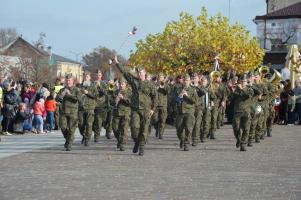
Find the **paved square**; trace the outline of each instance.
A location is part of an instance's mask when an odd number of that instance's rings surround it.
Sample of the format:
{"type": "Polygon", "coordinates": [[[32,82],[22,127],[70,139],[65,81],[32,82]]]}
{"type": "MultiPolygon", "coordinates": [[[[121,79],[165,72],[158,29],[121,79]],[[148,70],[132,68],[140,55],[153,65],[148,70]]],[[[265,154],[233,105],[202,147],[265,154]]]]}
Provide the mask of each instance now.
{"type": "Polygon", "coordinates": [[[267,138],[244,153],[235,148],[235,140],[230,126],[226,126],[218,131],[216,140],[202,144],[185,152],[178,149],[178,141],[174,128],[167,128],[164,140],[155,139],[152,133],[143,158],[131,153],[132,144],[131,140],[125,152],[117,151],[115,147],[115,139],[109,140],[103,138],[100,144],[93,144],[89,147],[84,147],[79,144],[80,136],[76,137],[76,144],[71,152],[62,151],[63,137],[58,133],[51,135],[32,135],[3,137],[0,146],[0,200],[36,200],[51,199],[55,200],[100,199],[173,199],[177,200],[184,199],[227,199],[231,200],[240,199],[253,199],[297,200],[301,199],[301,135],[300,126],[274,126],[273,138],[267,138]]]}

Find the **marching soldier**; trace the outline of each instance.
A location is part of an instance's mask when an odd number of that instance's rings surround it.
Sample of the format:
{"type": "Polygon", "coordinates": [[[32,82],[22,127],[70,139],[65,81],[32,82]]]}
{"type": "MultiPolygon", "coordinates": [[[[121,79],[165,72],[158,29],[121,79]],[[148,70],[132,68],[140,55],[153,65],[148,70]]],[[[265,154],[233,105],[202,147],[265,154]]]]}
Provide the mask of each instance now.
{"type": "Polygon", "coordinates": [[[205,76],[203,76],[201,82],[201,84],[204,89],[205,94],[203,96],[203,100],[204,104],[202,112],[203,112],[202,123],[200,127],[201,127],[200,139],[201,143],[204,143],[206,139],[209,135],[210,130],[211,118],[211,113],[210,96],[208,82],[208,78],[205,76]]]}
{"type": "Polygon", "coordinates": [[[56,98],[58,98],[56,100],[61,103],[62,107],[61,114],[60,112],[61,122],[61,130],[63,135],[65,139],[65,143],[64,146],[66,149],[66,151],[71,151],[72,145],[74,141],[74,134],[77,127],[78,115],[78,111],[79,103],[81,99],[81,93],[79,88],[75,87],[74,80],[74,79],[71,75],[67,75],[66,78],[66,86],[62,89],[61,89],[56,98]]]}
{"type": "Polygon", "coordinates": [[[184,147],[184,151],[189,151],[189,147],[188,146],[190,143],[191,135],[194,127],[195,119],[195,104],[197,100],[197,94],[195,90],[191,85],[191,80],[189,75],[187,74],[184,79],[184,83],[181,88],[177,91],[177,99],[176,97],[177,106],[176,127],[177,135],[180,141],[180,148],[184,147]],[[184,132],[185,129],[185,134],[184,132]]]}
{"type": "Polygon", "coordinates": [[[129,121],[130,123],[131,105],[130,100],[132,95],[131,91],[127,86],[126,81],[122,78],[120,81],[119,88],[115,93],[115,102],[116,106],[113,112],[113,121],[112,126],[114,134],[117,140],[117,148],[121,150],[119,151],[124,151],[125,149],[124,145],[125,146],[127,142],[128,135],[129,121]]]}
{"type": "Polygon", "coordinates": [[[80,133],[83,137],[82,143],[86,146],[89,146],[89,143],[91,138],[93,121],[94,119],[94,112],[96,104],[97,91],[95,86],[91,81],[91,77],[89,72],[86,72],[84,76],[84,80],[80,87],[82,91],[82,96],[81,101],[79,107],[79,111],[78,115],[79,119],[79,129],[80,133]]]}
{"type": "Polygon", "coordinates": [[[217,125],[217,129],[224,125],[224,121],[226,105],[226,102],[228,94],[226,84],[226,82],[224,82],[224,85],[221,78],[218,78],[217,82],[219,83],[219,101],[218,108],[217,125]]]}
{"type": "Polygon", "coordinates": [[[94,142],[98,143],[99,141],[101,129],[105,120],[106,120],[107,98],[107,86],[102,80],[102,76],[103,76],[101,71],[98,71],[97,75],[97,79],[95,83],[96,87],[96,93],[97,91],[96,98],[96,104],[94,114],[94,120],[92,130],[93,128],[94,136],[94,142]]]}
{"type": "Polygon", "coordinates": [[[132,95],[131,102],[132,108],[131,125],[131,129],[132,137],[135,143],[133,150],[133,153],[137,153],[139,149],[139,155],[144,156],[144,150],[147,139],[150,121],[151,118],[156,108],[156,99],[157,101],[156,93],[153,89],[152,83],[146,80],[146,73],[145,69],[141,68],[137,69],[138,73],[138,78],[131,74],[125,71],[123,67],[119,65],[119,61],[115,55],[115,60],[116,66],[130,85],[132,89],[132,95]]]}
{"type": "Polygon", "coordinates": [[[248,134],[250,125],[249,126],[250,120],[250,112],[251,104],[250,100],[254,93],[251,87],[247,86],[247,80],[244,74],[240,78],[235,90],[232,94],[231,98],[234,102],[234,116],[232,125],[233,127],[234,134],[236,138],[237,142],[236,143],[236,147],[239,148],[240,146],[240,151],[246,151],[246,146],[248,138],[248,134]],[[241,130],[242,128],[242,132],[241,134],[241,130]]]}
{"type": "Polygon", "coordinates": [[[106,128],[106,137],[107,139],[111,139],[112,131],[112,124],[113,114],[113,110],[115,106],[114,94],[116,93],[116,89],[114,80],[109,80],[108,82],[107,99],[107,107],[106,124],[105,130],[106,128]]]}
{"type": "Polygon", "coordinates": [[[251,120],[249,133],[248,144],[249,147],[253,146],[252,144],[254,141],[256,133],[256,128],[258,124],[258,120],[262,114],[262,109],[260,105],[259,106],[259,101],[260,101],[262,97],[262,89],[260,85],[260,78],[258,72],[254,72],[256,73],[250,73],[250,83],[249,83],[252,88],[254,92],[253,97],[251,97],[251,107],[250,114],[251,120]]]}
{"type": "Polygon", "coordinates": [[[196,74],[195,73],[192,85],[196,91],[197,95],[197,96],[195,104],[195,112],[194,114],[195,118],[195,122],[192,134],[192,146],[197,146],[198,142],[199,144],[201,127],[202,125],[204,104],[203,103],[203,97],[206,93],[206,89],[199,85],[199,76],[196,74]]]}
{"type": "Polygon", "coordinates": [[[161,73],[159,73],[157,83],[157,96],[158,98],[156,111],[154,114],[154,121],[156,132],[156,137],[160,138],[158,139],[163,139],[164,130],[165,128],[165,124],[167,116],[167,110],[168,98],[170,91],[169,92],[169,87],[165,82],[165,78],[163,74],[161,73]]]}
{"type": "Polygon", "coordinates": [[[209,135],[210,139],[215,139],[215,134],[217,127],[217,123],[218,111],[220,95],[219,86],[220,88],[218,81],[217,83],[217,79],[211,79],[210,88],[209,86],[210,100],[211,116],[210,127],[210,131],[209,135]]]}

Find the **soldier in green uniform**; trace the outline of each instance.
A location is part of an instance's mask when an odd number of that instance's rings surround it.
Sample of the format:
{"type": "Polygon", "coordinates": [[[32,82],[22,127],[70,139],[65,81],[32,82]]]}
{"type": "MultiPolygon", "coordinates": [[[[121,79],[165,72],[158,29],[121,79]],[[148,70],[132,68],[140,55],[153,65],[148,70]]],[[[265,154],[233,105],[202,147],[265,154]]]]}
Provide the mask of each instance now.
{"type": "Polygon", "coordinates": [[[253,97],[251,97],[251,105],[250,116],[251,120],[249,133],[248,144],[249,147],[253,146],[252,143],[254,142],[256,133],[256,129],[258,122],[258,118],[259,120],[261,113],[262,115],[262,108],[259,103],[262,97],[262,89],[260,85],[260,77],[257,71],[254,73],[250,73],[250,83],[249,83],[252,88],[254,92],[253,97]]]}
{"type": "Polygon", "coordinates": [[[190,144],[191,136],[194,127],[195,121],[195,104],[197,100],[197,94],[194,87],[191,86],[191,80],[189,75],[187,74],[184,79],[184,83],[181,88],[178,89],[176,98],[177,106],[176,127],[177,135],[180,141],[180,148],[184,147],[184,151],[188,151],[189,149],[188,145],[190,144]],[[185,129],[185,134],[184,132],[185,129]]]}
{"type": "Polygon", "coordinates": [[[210,127],[210,131],[209,135],[210,139],[215,139],[215,134],[217,127],[217,121],[219,104],[221,97],[220,99],[220,95],[221,95],[219,90],[220,86],[217,80],[211,80],[210,86],[209,88],[210,98],[211,116],[210,127]]]}
{"type": "Polygon", "coordinates": [[[138,73],[138,78],[131,74],[125,71],[125,69],[121,66],[120,66],[116,55],[115,60],[116,66],[130,85],[132,89],[132,94],[131,103],[132,107],[131,124],[131,131],[132,137],[135,143],[133,150],[133,153],[137,153],[139,149],[139,155],[144,156],[144,150],[147,139],[150,121],[151,118],[155,111],[156,107],[156,102],[157,98],[156,93],[153,89],[152,83],[151,83],[145,79],[146,71],[142,68],[137,69],[138,73]]]}
{"type": "Polygon", "coordinates": [[[126,80],[122,78],[119,83],[120,83],[119,89],[115,91],[115,102],[116,106],[113,112],[113,121],[112,126],[114,134],[117,140],[117,148],[121,150],[119,151],[123,151],[125,150],[125,146],[127,142],[128,137],[129,121],[130,123],[131,106],[130,100],[132,94],[130,88],[127,88],[126,80]]]}
{"type": "Polygon", "coordinates": [[[255,83],[260,90],[261,93],[258,99],[258,106],[260,106],[261,110],[257,117],[257,124],[255,128],[255,141],[256,143],[260,143],[260,139],[262,136],[265,129],[265,117],[267,110],[266,102],[268,91],[265,83],[263,83],[262,79],[263,78],[258,75],[256,75],[255,79],[255,83]]]}
{"type": "Polygon", "coordinates": [[[266,126],[266,133],[268,137],[271,137],[272,135],[272,127],[275,116],[274,100],[275,98],[275,88],[271,82],[267,82],[267,88],[268,92],[267,99],[267,107],[268,113],[267,111],[266,126]]]}
{"type": "Polygon", "coordinates": [[[96,105],[94,113],[94,120],[92,129],[94,133],[94,142],[99,142],[100,134],[103,123],[106,119],[107,99],[107,86],[102,80],[102,72],[100,71],[98,71],[97,75],[97,79],[95,82],[97,92],[96,97],[96,105]]]}
{"type": "Polygon", "coordinates": [[[115,106],[114,95],[116,93],[116,89],[114,80],[109,80],[108,82],[107,99],[107,114],[105,124],[106,133],[106,137],[107,139],[111,139],[112,131],[112,124],[113,114],[113,110],[115,106]]]}
{"type": "Polygon", "coordinates": [[[169,87],[165,82],[165,78],[163,74],[164,73],[159,73],[158,76],[157,85],[156,83],[157,95],[158,99],[157,102],[157,106],[156,111],[154,114],[153,121],[154,119],[154,126],[156,130],[156,137],[160,138],[158,139],[163,139],[163,136],[165,128],[165,124],[167,116],[167,110],[168,98],[170,91],[169,87]]]}
{"type": "Polygon", "coordinates": [[[237,141],[236,143],[236,147],[239,148],[240,146],[240,151],[246,151],[246,145],[247,143],[250,124],[250,115],[251,103],[251,99],[254,93],[253,94],[253,89],[249,86],[247,84],[247,80],[244,74],[239,79],[238,85],[236,86],[235,91],[231,94],[231,98],[234,102],[234,116],[232,124],[235,137],[237,141]],[[242,128],[242,132],[241,134],[241,130],[242,128]]]}
{"type": "Polygon", "coordinates": [[[201,84],[204,89],[205,93],[203,96],[203,100],[204,104],[202,112],[203,112],[202,123],[200,127],[201,127],[200,138],[201,143],[204,143],[206,139],[209,135],[211,122],[211,112],[210,97],[208,81],[208,78],[205,76],[203,76],[201,82],[201,84]]]}
{"type": "Polygon", "coordinates": [[[77,127],[78,117],[78,111],[79,103],[81,99],[81,92],[79,88],[75,87],[74,80],[74,79],[71,75],[67,75],[66,78],[66,86],[62,89],[61,89],[56,98],[56,101],[61,103],[62,107],[61,114],[60,112],[61,130],[63,135],[65,139],[65,143],[64,147],[66,148],[66,151],[71,151],[72,146],[74,139],[74,134],[77,127]]]}
{"type": "Polygon", "coordinates": [[[224,125],[224,121],[226,105],[227,97],[228,96],[227,89],[227,85],[226,81],[223,82],[221,78],[218,78],[217,82],[219,83],[219,91],[218,89],[219,97],[218,108],[217,125],[217,129],[224,125]]]}
{"type": "MultiPolygon", "coordinates": [[[[61,108],[61,106],[59,102],[57,102],[57,108],[54,114],[55,124],[55,130],[59,130],[60,126],[59,117],[60,119],[59,115],[61,108]]],[[[56,83],[53,89],[55,90],[53,91],[57,94],[64,86],[64,79],[62,78],[58,78],[56,81],[56,83]]]]}
{"type": "Polygon", "coordinates": [[[199,84],[199,78],[198,74],[194,74],[192,86],[195,90],[197,94],[197,96],[195,104],[195,111],[194,115],[195,119],[195,122],[192,134],[192,146],[197,146],[198,142],[199,144],[200,137],[201,127],[203,123],[202,122],[203,118],[204,102],[203,103],[204,98],[203,98],[206,93],[206,92],[205,88],[200,85],[199,84]]]}
{"type": "Polygon", "coordinates": [[[94,121],[94,112],[96,104],[97,91],[95,86],[92,82],[91,80],[91,76],[89,72],[86,72],[84,76],[84,80],[80,87],[82,94],[81,103],[80,101],[78,117],[79,117],[79,123],[78,125],[80,133],[83,137],[82,144],[83,142],[85,146],[88,146],[91,138],[93,121],[94,121]]]}

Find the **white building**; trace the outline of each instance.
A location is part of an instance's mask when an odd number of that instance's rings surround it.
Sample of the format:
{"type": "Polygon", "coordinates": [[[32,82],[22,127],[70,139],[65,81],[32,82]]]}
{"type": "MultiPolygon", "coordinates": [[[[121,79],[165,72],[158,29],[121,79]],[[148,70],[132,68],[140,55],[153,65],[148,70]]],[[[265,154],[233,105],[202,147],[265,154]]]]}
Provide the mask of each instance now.
{"type": "MultiPolygon", "coordinates": [[[[265,15],[260,16],[256,16],[254,21],[257,26],[257,37],[259,40],[262,48],[266,49],[266,55],[264,60],[264,64],[272,63],[275,68],[280,68],[284,65],[285,61],[285,55],[287,54],[289,45],[294,44],[301,45],[301,0],[300,2],[289,6],[269,13],[265,15]]],[[[271,6],[269,1],[267,1],[268,5],[267,6],[271,6]]],[[[287,4],[291,2],[286,1],[287,4]]],[[[269,8],[267,7],[267,11],[269,8]]]]}

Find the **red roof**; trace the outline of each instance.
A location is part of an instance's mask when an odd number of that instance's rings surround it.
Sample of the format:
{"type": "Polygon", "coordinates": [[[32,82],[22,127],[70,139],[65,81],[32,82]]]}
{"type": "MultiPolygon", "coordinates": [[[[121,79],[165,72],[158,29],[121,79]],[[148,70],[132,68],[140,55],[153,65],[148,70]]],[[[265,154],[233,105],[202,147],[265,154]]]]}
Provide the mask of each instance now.
{"type": "Polygon", "coordinates": [[[301,18],[301,2],[294,4],[290,6],[283,8],[267,14],[266,15],[258,16],[255,17],[255,20],[266,19],[280,19],[297,18],[301,18]]]}

